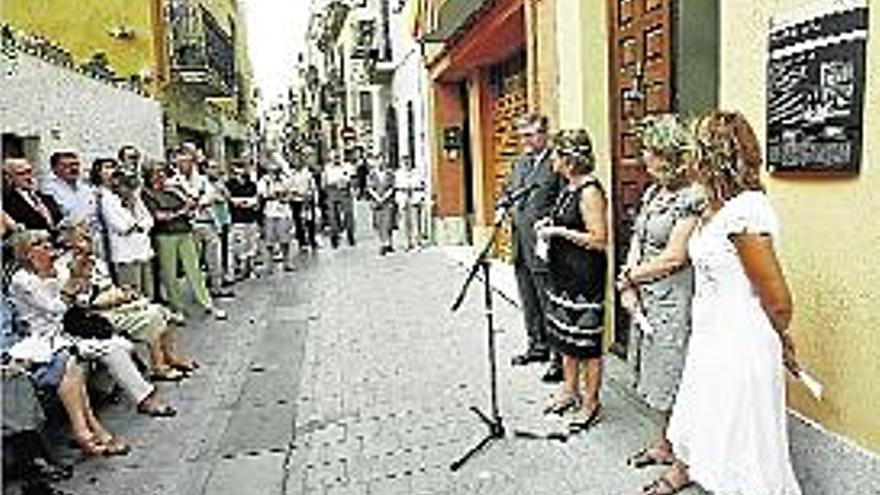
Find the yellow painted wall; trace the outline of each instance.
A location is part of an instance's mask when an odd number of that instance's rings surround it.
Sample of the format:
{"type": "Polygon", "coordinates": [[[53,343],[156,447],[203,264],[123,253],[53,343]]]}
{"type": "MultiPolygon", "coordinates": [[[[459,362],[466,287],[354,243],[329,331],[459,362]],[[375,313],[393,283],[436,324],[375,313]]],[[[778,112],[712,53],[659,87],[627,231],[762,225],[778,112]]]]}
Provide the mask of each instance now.
{"type": "MultiPolygon", "coordinates": [[[[106,53],[112,69],[123,78],[140,73],[146,69],[153,75],[165,73],[164,68],[159,68],[157,60],[153,14],[157,0],[2,0],[2,20],[21,30],[46,37],[69,51],[77,65],[86,61],[96,52],[102,51],[106,53]],[[135,34],[134,39],[116,39],[107,32],[121,25],[133,29],[135,34]]],[[[229,17],[236,19],[236,65],[244,76],[243,89],[250,98],[252,72],[247,54],[246,29],[243,18],[236,9],[236,0],[202,0],[203,4],[210,10],[223,28],[228,32],[230,28],[229,17]]],[[[226,99],[215,102],[229,110],[234,109],[234,101],[226,99]]]]}
{"type": "Polygon", "coordinates": [[[151,9],[153,3],[149,0],[110,0],[88,1],[52,0],[2,0],[2,19],[17,29],[44,36],[70,51],[77,65],[88,60],[97,51],[105,52],[114,71],[124,77],[139,73],[146,68],[152,68],[155,60],[153,43],[151,9]],[[107,32],[121,25],[134,29],[134,39],[118,39],[110,36],[107,32]]]}
{"type": "MultiPolygon", "coordinates": [[[[864,146],[861,175],[852,179],[797,179],[764,177],[769,193],[782,221],[782,261],[795,297],[795,317],[792,327],[803,365],[824,383],[826,396],[821,402],[814,401],[798,383],[790,386],[790,402],[796,409],[830,429],[875,452],[880,452],[880,299],[880,222],[877,218],[880,204],[880,145],[875,138],[880,135],[880,32],[880,10],[874,4],[870,10],[865,107],[864,112],[864,146]]],[[[789,9],[805,3],[797,0],[722,1],[720,105],[724,108],[738,109],[746,115],[762,139],[765,135],[765,76],[767,56],[768,18],[779,9],[789,9]]]]}
{"type": "Polygon", "coordinates": [[[535,2],[525,2],[524,7],[525,12],[527,61],[528,97],[530,110],[541,112],[548,117],[551,129],[555,129],[559,123],[558,74],[557,47],[558,43],[556,28],[556,0],[539,0],[535,2]]]}
{"type": "MultiPolygon", "coordinates": [[[[556,0],[556,18],[555,27],[557,39],[558,79],[558,102],[559,128],[586,128],[593,141],[596,164],[596,174],[609,192],[611,184],[611,133],[608,100],[609,88],[607,33],[607,8],[605,0],[556,0]]],[[[613,341],[612,327],[614,319],[612,310],[606,313],[605,347],[613,341]]],[[[611,302],[613,285],[609,279],[607,300],[611,302]]],[[[613,258],[614,250],[609,248],[608,252],[613,258]]],[[[613,246],[613,237],[609,242],[609,246],[613,246]]],[[[611,213],[611,205],[609,201],[609,217],[611,213]]]]}
{"type": "Polygon", "coordinates": [[[582,127],[588,130],[593,141],[597,162],[597,174],[604,184],[610,185],[611,157],[611,135],[608,102],[608,63],[606,13],[606,0],[556,0],[556,16],[557,45],[558,71],[558,111],[560,128],[571,128],[582,127]]]}

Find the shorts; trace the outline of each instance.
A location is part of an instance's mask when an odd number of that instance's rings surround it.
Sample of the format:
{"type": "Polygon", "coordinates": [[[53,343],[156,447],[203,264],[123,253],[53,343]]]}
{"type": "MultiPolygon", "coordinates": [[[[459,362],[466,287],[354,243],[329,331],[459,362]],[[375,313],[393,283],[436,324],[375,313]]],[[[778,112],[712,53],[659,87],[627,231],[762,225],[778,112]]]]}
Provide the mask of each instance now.
{"type": "Polygon", "coordinates": [[[256,256],[258,252],[259,233],[259,226],[255,223],[235,223],[231,225],[230,234],[230,254],[236,259],[251,258],[256,256]]]}
{"type": "Polygon", "coordinates": [[[268,244],[275,244],[277,243],[286,244],[291,242],[292,220],[288,218],[280,218],[266,217],[264,221],[263,232],[264,238],[264,242],[268,244]]]}

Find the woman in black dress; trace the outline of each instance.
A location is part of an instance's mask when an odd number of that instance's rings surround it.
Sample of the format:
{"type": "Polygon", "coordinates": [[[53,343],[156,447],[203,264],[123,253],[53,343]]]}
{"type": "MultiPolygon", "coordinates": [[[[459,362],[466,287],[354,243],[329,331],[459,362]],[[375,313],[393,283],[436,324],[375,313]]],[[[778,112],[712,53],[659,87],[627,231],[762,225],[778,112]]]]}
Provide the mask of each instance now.
{"type": "Polygon", "coordinates": [[[607,202],[601,185],[593,174],[595,160],[589,135],[583,130],[559,131],[554,141],[555,158],[554,170],[565,178],[568,184],[559,195],[550,217],[539,222],[536,227],[540,242],[546,242],[549,269],[547,314],[549,343],[563,355],[564,386],[544,412],[561,414],[570,409],[579,408],[569,426],[574,430],[586,430],[596,423],[600,416],[599,388],[601,383],[605,285],[607,264],[606,247],[608,230],[606,216],[607,202]]]}

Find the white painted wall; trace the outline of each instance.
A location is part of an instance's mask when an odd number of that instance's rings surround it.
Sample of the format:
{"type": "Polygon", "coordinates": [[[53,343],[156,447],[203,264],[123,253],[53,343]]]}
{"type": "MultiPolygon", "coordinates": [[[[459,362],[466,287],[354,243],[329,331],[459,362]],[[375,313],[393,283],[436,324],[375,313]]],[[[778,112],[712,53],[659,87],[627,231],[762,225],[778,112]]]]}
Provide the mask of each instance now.
{"type": "Polygon", "coordinates": [[[401,156],[410,154],[414,157],[416,169],[422,174],[428,187],[427,198],[431,198],[431,172],[427,120],[429,79],[421,54],[421,48],[411,33],[411,17],[409,9],[412,2],[408,2],[407,7],[396,13],[392,10],[391,27],[392,47],[395,69],[391,90],[392,102],[398,112],[398,133],[401,156]],[[415,135],[415,150],[409,150],[407,146],[407,123],[406,108],[409,101],[413,102],[415,135]]]}
{"type": "Polygon", "coordinates": [[[119,147],[124,144],[132,144],[141,149],[144,156],[150,158],[163,158],[163,135],[161,106],[158,101],[118,88],[65,68],[59,67],[27,54],[17,53],[14,59],[0,55],[1,86],[0,93],[0,127],[3,133],[12,133],[25,137],[36,137],[39,141],[34,165],[44,172],[48,169],[48,158],[52,151],[60,149],[72,149],[79,152],[84,163],[89,163],[96,157],[115,156],[119,147]]]}

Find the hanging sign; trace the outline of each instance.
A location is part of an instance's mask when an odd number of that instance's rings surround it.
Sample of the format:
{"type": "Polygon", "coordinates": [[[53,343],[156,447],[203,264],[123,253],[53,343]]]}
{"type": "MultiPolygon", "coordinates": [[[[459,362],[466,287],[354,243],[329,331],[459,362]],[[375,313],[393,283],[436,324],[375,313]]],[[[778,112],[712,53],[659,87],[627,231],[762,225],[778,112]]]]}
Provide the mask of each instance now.
{"type": "Polygon", "coordinates": [[[771,20],[767,82],[767,166],[773,172],[828,172],[859,173],[863,139],[863,108],[865,88],[865,56],[868,27],[868,13],[866,0],[837,0],[821,2],[812,7],[774,16],[771,20]]]}

